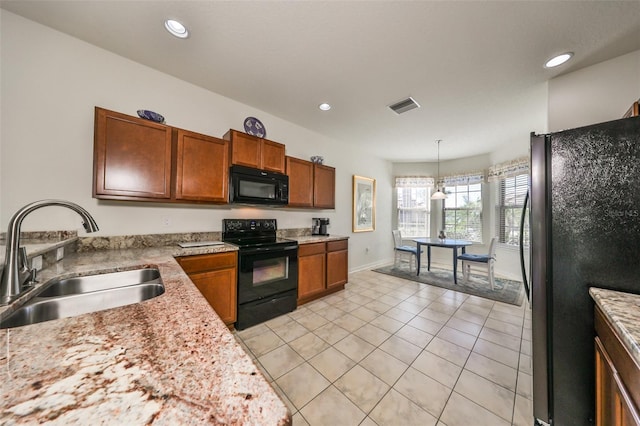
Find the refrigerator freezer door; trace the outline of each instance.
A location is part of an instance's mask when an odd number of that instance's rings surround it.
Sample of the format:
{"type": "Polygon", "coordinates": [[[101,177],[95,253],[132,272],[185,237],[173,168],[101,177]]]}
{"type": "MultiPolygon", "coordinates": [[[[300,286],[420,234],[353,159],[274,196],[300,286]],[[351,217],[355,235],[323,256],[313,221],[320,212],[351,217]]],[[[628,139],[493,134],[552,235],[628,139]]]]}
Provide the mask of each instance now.
{"type": "Polygon", "coordinates": [[[595,403],[593,302],[588,293],[590,286],[640,294],[640,190],[640,118],[629,118],[532,138],[532,284],[533,290],[532,305],[534,416],[556,426],[593,424],[595,403]]]}

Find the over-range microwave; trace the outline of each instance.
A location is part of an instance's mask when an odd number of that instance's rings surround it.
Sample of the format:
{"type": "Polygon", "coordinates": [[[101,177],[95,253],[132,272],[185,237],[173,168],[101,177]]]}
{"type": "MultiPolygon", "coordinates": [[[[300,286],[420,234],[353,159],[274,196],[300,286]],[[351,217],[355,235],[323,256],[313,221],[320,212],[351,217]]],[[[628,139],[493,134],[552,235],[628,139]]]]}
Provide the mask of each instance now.
{"type": "Polygon", "coordinates": [[[230,167],[230,186],[229,191],[231,203],[254,204],[281,206],[287,205],[289,196],[289,177],[284,174],[256,169],[242,166],[235,165],[230,167]]]}

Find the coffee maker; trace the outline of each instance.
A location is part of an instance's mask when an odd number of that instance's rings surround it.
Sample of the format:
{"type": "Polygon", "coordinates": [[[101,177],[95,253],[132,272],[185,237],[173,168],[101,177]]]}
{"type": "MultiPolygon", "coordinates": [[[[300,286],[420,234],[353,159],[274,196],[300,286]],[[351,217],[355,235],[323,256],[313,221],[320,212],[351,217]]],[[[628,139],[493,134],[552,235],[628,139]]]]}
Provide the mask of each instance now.
{"type": "Polygon", "coordinates": [[[329,235],[328,230],[327,228],[330,223],[329,218],[313,218],[312,221],[312,235],[320,235],[327,236],[329,235]]]}

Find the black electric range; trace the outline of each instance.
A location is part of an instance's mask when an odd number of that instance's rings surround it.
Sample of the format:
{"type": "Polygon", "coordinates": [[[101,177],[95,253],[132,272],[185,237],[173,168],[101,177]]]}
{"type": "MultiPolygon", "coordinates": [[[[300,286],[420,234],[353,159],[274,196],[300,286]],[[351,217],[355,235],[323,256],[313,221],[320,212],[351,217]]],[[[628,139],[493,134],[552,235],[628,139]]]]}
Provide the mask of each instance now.
{"type": "Polygon", "coordinates": [[[277,219],[223,219],[222,241],[239,246],[238,261],[237,292],[238,306],[236,328],[241,330],[296,309],[298,281],[298,245],[296,241],[277,237],[277,219]]]}

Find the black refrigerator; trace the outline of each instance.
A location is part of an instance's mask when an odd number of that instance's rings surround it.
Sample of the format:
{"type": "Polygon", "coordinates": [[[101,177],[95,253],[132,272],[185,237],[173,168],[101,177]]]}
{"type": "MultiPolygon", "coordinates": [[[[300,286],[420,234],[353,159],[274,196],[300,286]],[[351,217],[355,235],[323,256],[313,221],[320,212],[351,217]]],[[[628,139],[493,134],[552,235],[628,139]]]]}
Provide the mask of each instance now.
{"type": "Polygon", "coordinates": [[[582,426],[594,424],[595,415],[594,323],[593,318],[594,303],[587,292],[591,286],[640,294],[640,117],[633,117],[544,135],[531,134],[531,204],[529,217],[531,229],[531,298],[532,320],[533,403],[535,423],[557,426],[582,426]]]}

